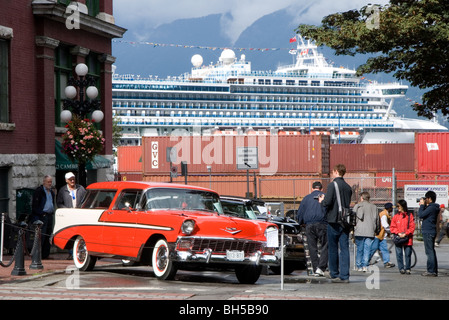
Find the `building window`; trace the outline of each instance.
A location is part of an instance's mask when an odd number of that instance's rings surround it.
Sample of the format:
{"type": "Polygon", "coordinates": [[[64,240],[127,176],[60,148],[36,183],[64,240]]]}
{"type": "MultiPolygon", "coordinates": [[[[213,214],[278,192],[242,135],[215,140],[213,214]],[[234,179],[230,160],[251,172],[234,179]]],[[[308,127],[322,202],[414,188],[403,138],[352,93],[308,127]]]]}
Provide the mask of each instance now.
{"type": "MultiPolygon", "coordinates": [[[[100,0],[86,0],[85,3],[86,6],[88,10],[88,15],[94,17],[98,16],[97,15],[100,11],[100,0]]],[[[68,6],[72,1],[73,0],[58,0],[58,3],[68,6]]]]}
{"type": "Polygon", "coordinates": [[[92,77],[96,80],[96,85],[100,92],[100,80],[101,66],[100,62],[98,58],[98,54],[94,53],[95,52],[90,52],[88,56],[86,58],[86,62],[85,62],[88,67],[88,75],[92,77]]]}
{"type": "Polygon", "coordinates": [[[88,7],[88,11],[89,15],[95,17],[99,14],[100,10],[100,6],[99,2],[101,1],[97,0],[86,0],[86,6],[88,7]]]}
{"type": "Polygon", "coordinates": [[[7,167],[0,167],[0,213],[5,212],[9,212],[8,205],[9,207],[9,202],[8,191],[9,187],[8,186],[8,174],[9,168],[7,167]]]}
{"type": "Polygon", "coordinates": [[[72,56],[70,52],[70,48],[66,46],[61,45],[55,49],[55,108],[55,126],[61,126],[60,114],[63,109],[63,101],[66,97],[64,91],[67,84],[69,78],[72,74],[72,56]]]}
{"type": "Polygon", "coordinates": [[[9,40],[0,39],[0,121],[5,123],[9,122],[9,99],[8,94],[9,88],[8,90],[9,74],[9,40]]]}

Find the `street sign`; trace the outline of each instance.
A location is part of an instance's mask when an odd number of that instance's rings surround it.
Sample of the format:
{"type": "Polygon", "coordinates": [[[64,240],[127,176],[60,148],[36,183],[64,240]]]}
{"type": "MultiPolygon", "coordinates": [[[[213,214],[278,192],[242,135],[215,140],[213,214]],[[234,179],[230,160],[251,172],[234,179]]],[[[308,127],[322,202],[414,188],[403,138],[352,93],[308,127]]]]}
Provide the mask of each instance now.
{"type": "Polygon", "coordinates": [[[170,176],[173,178],[177,178],[178,176],[178,167],[176,166],[172,166],[170,170],[170,176]]]}
{"type": "Polygon", "coordinates": [[[448,204],[448,185],[404,185],[404,199],[407,203],[408,208],[419,208],[419,199],[424,196],[427,191],[433,191],[436,193],[437,197],[435,202],[439,204],[444,204],[446,207],[448,204]]]}
{"type": "Polygon", "coordinates": [[[176,147],[167,147],[166,150],[166,161],[172,163],[177,161],[177,152],[176,147]]]}
{"type": "Polygon", "coordinates": [[[258,148],[256,147],[240,147],[236,148],[236,156],[237,170],[245,170],[258,169],[258,148]]]}

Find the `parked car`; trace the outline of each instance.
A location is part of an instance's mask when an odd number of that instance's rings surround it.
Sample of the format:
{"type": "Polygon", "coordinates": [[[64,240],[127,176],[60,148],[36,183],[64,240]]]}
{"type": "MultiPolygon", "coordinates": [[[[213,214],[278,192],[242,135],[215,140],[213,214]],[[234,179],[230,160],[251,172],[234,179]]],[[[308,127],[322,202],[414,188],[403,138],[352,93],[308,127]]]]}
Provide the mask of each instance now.
{"type": "Polygon", "coordinates": [[[110,257],[137,262],[152,266],[155,276],[159,279],[173,279],[178,269],[198,269],[205,266],[216,269],[233,269],[240,283],[254,283],[258,280],[263,265],[279,264],[275,251],[278,241],[278,229],[275,224],[256,220],[240,219],[223,214],[222,207],[217,193],[205,188],[167,183],[133,182],[116,181],[95,183],[88,186],[86,196],[80,208],[62,208],[57,210],[56,214],[53,243],[61,249],[73,249],[74,264],[79,269],[85,271],[93,269],[98,258],[110,257]]]}
{"type": "MultiPolygon", "coordinates": [[[[300,225],[294,220],[287,216],[285,217],[274,214],[268,211],[264,201],[258,199],[254,199],[231,196],[220,196],[220,201],[221,201],[224,213],[248,219],[257,219],[271,222],[276,224],[280,230],[282,225],[284,228],[284,274],[289,274],[296,270],[303,270],[307,268],[307,262],[302,238],[300,225]]],[[[269,267],[275,274],[280,274],[281,270],[279,265],[274,265],[269,267]]],[[[278,250],[277,254],[280,258],[280,251],[278,250]]]]}

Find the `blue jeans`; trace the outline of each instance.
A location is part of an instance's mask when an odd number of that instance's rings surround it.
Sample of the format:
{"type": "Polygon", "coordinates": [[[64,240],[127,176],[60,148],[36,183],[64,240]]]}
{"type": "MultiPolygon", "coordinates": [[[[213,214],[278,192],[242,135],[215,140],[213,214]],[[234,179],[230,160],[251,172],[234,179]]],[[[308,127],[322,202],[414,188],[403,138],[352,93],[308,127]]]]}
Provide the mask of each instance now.
{"type": "Polygon", "coordinates": [[[327,235],[328,235],[328,245],[329,267],[330,274],[331,278],[339,278],[343,280],[349,279],[350,254],[349,253],[349,232],[345,231],[341,225],[337,223],[329,223],[327,235]]]}
{"type": "Polygon", "coordinates": [[[356,267],[359,268],[368,267],[369,263],[371,248],[374,239],[370,237],[358,236],[355,237],[355,242],[357,247],[356,256],[356,267]]]}
{"type": "Polygon", "coordinates": [[[370,252],[370,259],[373,257],[374,253],[378,250],[380,250],[382,258],[384,264],[390,262],[390,254],[388,248],[387,240],[386,239],[380,240],[376,237],[374,237],[370,252]]]}
{"type": "Polygon", "coordinates": [[[423,233],[424,246],[426,255],[427,257],[427,272],[437,274],[438,272],[438,266],[436,254],[434,247],[434,246],[436,235],[434,234],[423,233]]]}
{"type": "Polygon", "coordinates": [[[411,262],[412,246],[395,246],[396,252],[396,256],[399,270],[410,270],[411,268],[411,262]],[[404,249],[405,257],[405,269],[404,266],[404,260],[403,251],[404,249]]]}

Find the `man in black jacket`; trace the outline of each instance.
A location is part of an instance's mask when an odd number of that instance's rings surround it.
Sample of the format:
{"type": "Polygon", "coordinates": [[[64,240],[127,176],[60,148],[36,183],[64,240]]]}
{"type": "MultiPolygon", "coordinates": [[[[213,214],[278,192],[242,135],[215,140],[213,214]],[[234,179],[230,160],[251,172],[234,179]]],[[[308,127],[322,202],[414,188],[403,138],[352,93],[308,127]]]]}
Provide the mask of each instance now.
{"type": "Polygon", "coordinates": [[[54,208],[55,200],[55,194],[52,188],[52,181],[53,183],[52,176],[46,175],[43,180],[43,185],[39,186],[35,191],[33,196],[32,205],[32,213],[30,219],[30,224],[38,220],[42,221],[43,223],[41,230],[41,250],[42,258],[45,259],[49,257],[51,247],[49,239],[50,236],[53,232],[54,216],[55,206],[54,208]]]}
{"type": "Polygon", "coordinates": [[[340,223],[339,207],[338,204],[336,190],[334,183],[337,183],[341,201],[342,208],[349,208],[351,202],[352,192],[351,187],[347,184],[343,178],[346,172],[346,168],[343,164],[339,164],[334,167],[332,172],[333,182],[329,184],[325,195],[320,196],[319,201],[326,209],[328,226],[327,232],[328,238],[328,247],[329,265],[330,277],[333,282],[344,283],[349,283],[349,277],[350,257],[349,250],[349,230],[345,229],[340,223]]]}
{"type": "Polygon", "coordinates": [[[302,201],[298,210],[297,222],[300,224],[306,224],[305,231],[310,254],[311,261],[315,276],[324,276],[324,271],[326,270],[328,262],[327,235],[327,229],[326,212],[323,206],[318,201],[319,196],[323,194],[321,182],[317,181],[312,184],[313,191],[310,194],[305,196],[302,201]],[[322,244],[319,256],[318,254],[318,243],[322,244]]]}
{"type": "Polygon", "coordinates": [[[440,206],[436,203],[436,193],[431,190],[426,192],[425,198],[420,200],[420,207],[418,212],[418,216],[422,221],[422,232],[424,244],[425,251],[427,258],[427,271],[421,275],[426,276],[434,277],[438,275],[438,265],[437,258],[434,246],[436,235],[436,225],[440,210],[440,206]]]}

